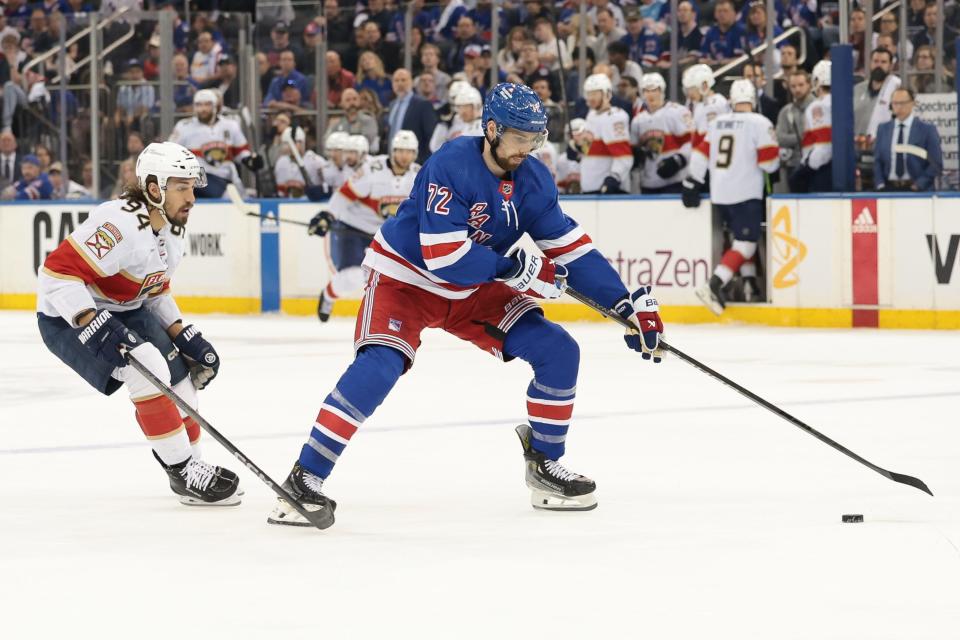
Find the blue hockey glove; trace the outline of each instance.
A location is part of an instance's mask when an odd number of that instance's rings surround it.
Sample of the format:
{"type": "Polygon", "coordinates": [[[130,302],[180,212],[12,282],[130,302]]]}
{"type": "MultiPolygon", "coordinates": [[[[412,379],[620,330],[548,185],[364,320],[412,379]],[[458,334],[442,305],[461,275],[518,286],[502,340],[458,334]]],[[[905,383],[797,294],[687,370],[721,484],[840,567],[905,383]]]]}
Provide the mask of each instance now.
{"type": "Polygon", "coordinates": [[[334,219],[333,215],[327,211],[319,211],[309,222],[308,230],[307,231],[308,235],[316,235],[322,237],[327,234],[334,219]]]}
{"type": "Polygon", "coordinates": [[[568,274],[566,267],[557,264],[548,258],[530,253],[518,247],[505,257],[514,261],[514,266],[507,272],[496,278],[516,290],[545,299],[555,299],[562,296],[567,286],[566,279],[568,274]]]}
{"type": "Polygon", "coordinates": [[[647,360],[652,359],[655,364],[661,362],[664,353],[659,343],[663,330],[663,325],[658,313],[658,302],[652,295],[652,288],[648,286],[642,286],[628,296],[623,298],[615,304],[614,308],[621,317],[633,323],[639,330],[633,329],[627,330],[624,338],[628,347],[641,353],[643,359],[647,360]]]}
{"type": "Polygon", "coordinates": [[[220,364],[218,355],[211,345],[193,325],[188,325],[174,339],[174,343],[183,356],[187,358],[190,365],[190,377],[195,387],[199,390],[203,389],[217,376],[220,364]]]}
{"type": "Polygon", "coordinates": [[[99,311],[87,325],[81,328],[78,334],[79,341],[85,346],[98,358],[116,367],[122,367],[126,365],[125,356],[120,352],[121,347],[131,349],[143,343],[142,339],[108,311],[104,309],[99,311]]]}
{"type": "Polygon", "coordinates": [[[703,185],[692,178],[686,178],[682,184],[682,202],[684,207],[689,208],[699,208],[701,201],[700,191],[703,185]]]}

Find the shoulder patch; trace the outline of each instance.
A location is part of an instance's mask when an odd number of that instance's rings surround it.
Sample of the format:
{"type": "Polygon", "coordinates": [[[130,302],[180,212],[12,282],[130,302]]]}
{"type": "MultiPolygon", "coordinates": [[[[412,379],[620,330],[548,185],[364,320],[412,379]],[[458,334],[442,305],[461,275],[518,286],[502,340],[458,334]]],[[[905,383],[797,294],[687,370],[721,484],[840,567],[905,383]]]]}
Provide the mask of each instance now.
{"type": "Polygon", "coordinates": [[[110,222],[105,222],[95,230],[95,231],[84,243],[100,261],[124,238],[118,228],[110,222]]]}

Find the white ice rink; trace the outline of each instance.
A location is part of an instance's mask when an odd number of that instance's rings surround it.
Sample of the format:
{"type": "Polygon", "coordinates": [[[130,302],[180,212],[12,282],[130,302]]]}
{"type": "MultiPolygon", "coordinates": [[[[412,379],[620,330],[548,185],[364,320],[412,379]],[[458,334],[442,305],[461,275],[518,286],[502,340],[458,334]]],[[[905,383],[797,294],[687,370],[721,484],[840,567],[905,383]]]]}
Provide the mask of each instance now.
{"type": "MultiPolygon", "coordinates": [[[[727,326],[668,326],[671,341],[880,466],[925,479],[936,498],[882,478],[676,359],[654,367],[623,347],[619,329],[608,322],[570,325],[584,355],[566,464],[598,481],[599,509],[585,513],[542,513],[530,507],[514,425],[525,418],[524,391],[531,374],[523,362],[505,364],[435,330],[427,333],[415,367],[354,439],[325,488],[339,503],[336,525],[324,532],[265,524],[275,496],[207,436],[206,458],[238,470],[247,495],[239,508],[201,509],[178,505],[136,425],[125,392],[102,398],[43,348],[31,313],[3,312],[0,323],[0,638],[444,638],[593,638],[923,639],[960,638],[960,341],[952,332],[780,329],[727,326]],[[840,524],[844,513],[864,513],[864,524],[840,524]]],[[[279,481],[289,471],[323,398],[351,359],[352,322],[338,319],[325,327],[308,318],[199,316],[193,319],[223,357],[220,376],[201,396],[201,413],[279,481]]]]}

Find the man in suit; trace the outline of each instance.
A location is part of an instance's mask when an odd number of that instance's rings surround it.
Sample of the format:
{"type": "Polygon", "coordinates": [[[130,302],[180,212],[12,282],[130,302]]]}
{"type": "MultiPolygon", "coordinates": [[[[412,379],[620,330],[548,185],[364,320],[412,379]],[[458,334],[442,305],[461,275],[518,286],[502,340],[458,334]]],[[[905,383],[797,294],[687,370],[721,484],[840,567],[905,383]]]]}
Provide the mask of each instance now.
{"type": "Polygon", "coordinates": [[[780,110],[784,106],[765,92],[765,86],[766,83],[762,64],[754,63],[747,63],[743,68],[743,78],[747,79],[752,81],[757,91],[757,111],[773,123],[777,122],[780,110]]]}
{"type": "Polygon", "coordinates": [[[4,130],[0,135],[0,190],[21,179],[22,175],[20,166],[21,156],[17,150],[17,140],[15,135],[9,130],[4,130]]]}
{"type": "Polygon", "coordinates": [[[936,179],[941,175],[943,167],[939,133],[934,125],[923,121],[913,113],[914,95],[909,88],[899,88],[893,94],[891,103],[894,119],[879,125],[874,151],[874,178],[877,191],[929,191],[936,189],[936,179]]]}
{"type": "Polygon", "coordinates": [[[388,134],[385,139],[390,140],[399,130],[408,130],[413,131],[419,142],[418,163],[423,164],[430,155],[429,142],[437,122],[437,116],[430,102],[414,94],[411,73],[406,69],[396,69],[392,77],[392,86],[395,97],[389,106],[388,115],[388,134]]]}

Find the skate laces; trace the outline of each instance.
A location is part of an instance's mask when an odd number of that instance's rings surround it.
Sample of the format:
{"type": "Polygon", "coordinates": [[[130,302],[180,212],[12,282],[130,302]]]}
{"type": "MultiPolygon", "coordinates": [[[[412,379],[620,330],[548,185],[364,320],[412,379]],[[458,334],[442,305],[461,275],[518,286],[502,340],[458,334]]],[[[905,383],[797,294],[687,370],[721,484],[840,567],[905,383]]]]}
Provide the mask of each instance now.
{"type": "Polygon", "coordinates": [[[309,472],[304,471],[301,477],[303,483],[306,488],[312,492],[317,493],[321,493],[324,480],[323,478],[309,472]]]}
{"type": "Polygon", "coordinates": [[[204,461],[193,458],[181,472],[188,488],[195,488],[201,491],[205,491],[209,486],[216,474],[217,470],[215,466],[204,461]]]}
{"type": "Polygon", "coordinates": [[[544,463],[545,468],[551,475],[560,480],[565,481],[574,480],[580,475],[567,469],[554,460],[546,459],[544,463]]]}

